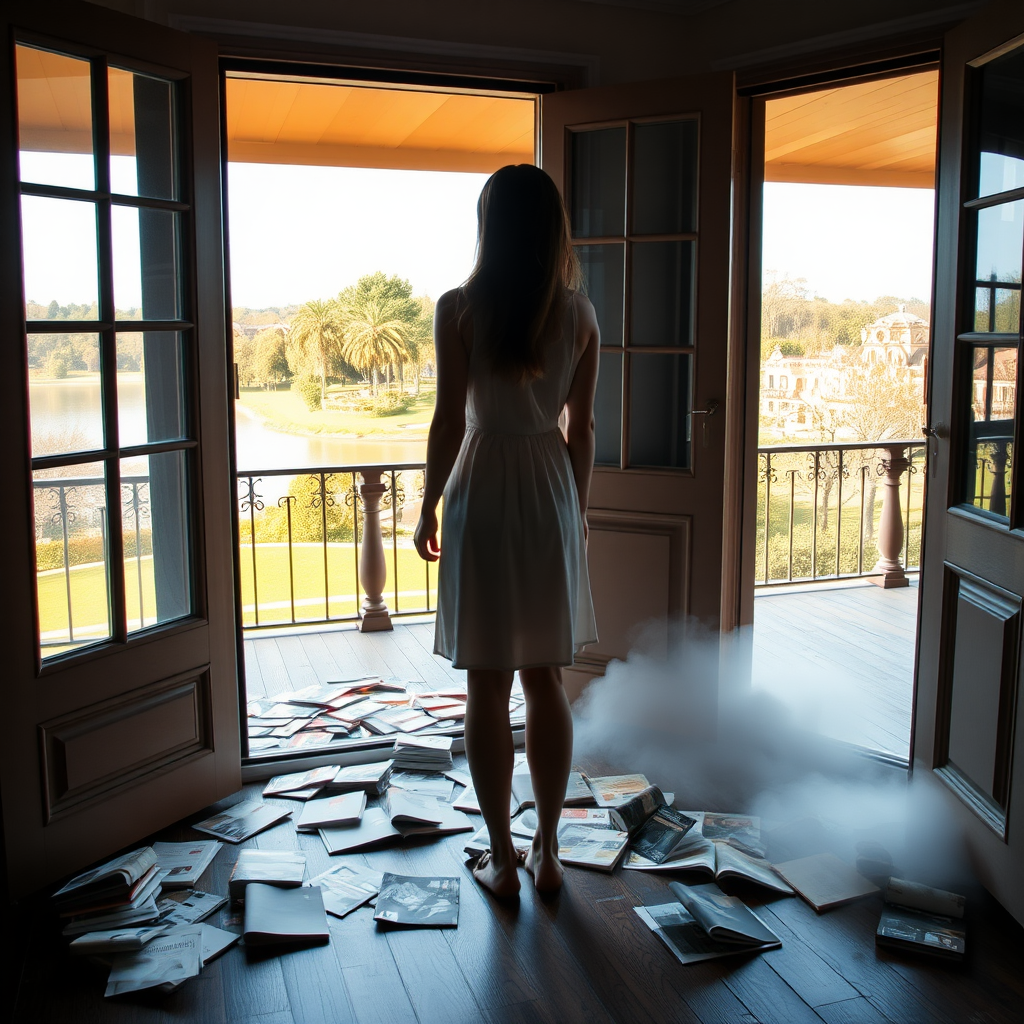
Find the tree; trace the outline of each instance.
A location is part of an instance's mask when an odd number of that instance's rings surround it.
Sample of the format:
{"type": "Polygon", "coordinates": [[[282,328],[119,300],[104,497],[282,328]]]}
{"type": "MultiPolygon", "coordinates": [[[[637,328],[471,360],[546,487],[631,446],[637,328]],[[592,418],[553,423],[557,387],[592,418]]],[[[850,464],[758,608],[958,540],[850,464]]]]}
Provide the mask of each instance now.
{"type": "Polygon", "coordinates": [[[248,333],[236,331],[233,336],[233,346],[234,360],[237,367],[239,382],[244,385],[250,384],[253,380],[255,375],[254,358],[254,340],[248,333]]]}
{"type": "Polygon", "coordinates": [[[253,343],[253,372],[256,380],[265,385],[278,383],[288,374],[288,366],[284,333],[279,329],[269,328],[261,331],[255,336],[253,343]]]}
{"type": "Polygon", "coordinates": [[[411,361],[415,369],[415,394],[419,395],[422,371],[425,364],[434,361],[435,355],[433,340],[433,325],[435,304],[428,296],[420,296],[415,301],[420,305],[419,314],[413,324],[407,343],[411,361]]]}
{"type": "Polygon", "coordinates": [[[370,376],[373,393],[376,398],[379,373],[392,366],[399,367],[410,358],[422,311],[420,303],[412,298],[412,288],[408,281],[379,272],[361,277],[357,283],[341,292],[338,299],[343,339],[341,354],[352,365],[370,376]]]}
{"type": "Polygon", "coordinates": [[[326,381],[334,357],[341,353],[342,327],[339,305],[333,300],[311,300],[300,307],[291,322],[287,346],[289,353],[288,363],[293,372],[296,368],[305,369],[312,367],[321,381],[321,405],[326,400],[326,381]]]}

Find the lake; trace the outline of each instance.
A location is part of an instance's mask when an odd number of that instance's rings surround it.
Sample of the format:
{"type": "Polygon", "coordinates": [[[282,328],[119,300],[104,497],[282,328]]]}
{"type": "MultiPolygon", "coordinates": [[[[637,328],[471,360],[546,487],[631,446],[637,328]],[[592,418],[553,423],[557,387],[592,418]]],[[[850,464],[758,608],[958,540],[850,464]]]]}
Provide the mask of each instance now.
{"type": "MultiPolygon", "coordinates": [[[[289,434],[271,429],[250,410],[236,402],[236,450],[238,471],[256,473],[276,469],[424,462],[426,439],[367,439],[338,436],[306,436],[289,434]]],[[[99,447],[102,441],[101,400],[98,377],[29,383],[34,457],[99,447]]],[[[145,443],[147,439],[143,380],[141,373],[118,373],[117,378],[120,435],[122,446],[145,443]]]]}

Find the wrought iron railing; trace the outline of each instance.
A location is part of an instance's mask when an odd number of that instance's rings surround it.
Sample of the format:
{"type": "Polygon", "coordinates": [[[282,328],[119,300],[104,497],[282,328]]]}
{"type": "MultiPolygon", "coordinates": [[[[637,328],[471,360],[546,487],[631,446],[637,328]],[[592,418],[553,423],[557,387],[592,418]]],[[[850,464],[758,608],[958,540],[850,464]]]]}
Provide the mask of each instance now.
{"type": "Polygon", "coordinates": [[[880,575],[888,586],[905,584],[906,573],[919,567],[926,443],[923,439],[845,443],[827,443],[758,447],[758,458],[755,586],[880,575]]]}
{"type": "Polygon", "coordinates": [[[402,514],[417,506],[423,490],[423,462],[392,465],[322,467],[237,472],[243,626],[250,628],[359,620],[362,630],[389,629],[391,616],[431,613],[435,609],[436,579],[430,564],[419,560],[411,543],[412,523],[405,521],[402,514]]]}

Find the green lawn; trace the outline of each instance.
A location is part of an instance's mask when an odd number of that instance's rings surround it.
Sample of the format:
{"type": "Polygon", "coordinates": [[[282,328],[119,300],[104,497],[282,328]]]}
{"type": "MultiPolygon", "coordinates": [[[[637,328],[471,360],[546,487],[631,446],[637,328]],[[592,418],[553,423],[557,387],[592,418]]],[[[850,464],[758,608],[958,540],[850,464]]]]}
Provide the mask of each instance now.
{"type": "MultiPolygon", "coordinates": [[[[344,434],[352,436],[393,436],[407,438],[425,434],[433,413],[435,401],[435,392],[432,381],[430,386],[422,385],[420,395],[415,397],[410,408],[394,415],[376,417],[364,411],[351,411],[334,407],[316,411],[310,411],[298,393],[285,389],[270,391],[243,388],[240,393],[240,402],[258,415],[271,427],[287,432],[310,434],[344,434]]],[[[358,401],[366,386],[333,386],[328,389],[329,396],[339,396],[342,401],[358,401]]],[[[411,385],[406,385],[407,391],[411,390],[411,385]]]]}
{"type": "MultiPolygon", "coordinates": [[[[294,546],[292,563],[296,622],[315,622],[330,618],[354,617],[362,602],[362,592],[357,594],[355,559],[353,544],[332,544],[328,546],[327,565],[330,599],[325,602],[323,546],[314,544],[294,546]]],[[[289,576],[288,550],[286,545],[256,545],[256,562],[260,625],[292,622],[292,589],[289,576]]],[[[76,635],[106,636],[108,599],[103,565],[93,564],[74,567],[70,573],[72,619],[76,635]]],[[[411,547],[398,547],[398,599],[396,608],[393,548],[385,541],[387,576],[384,598],[391,612],[425,610],[427,602],[426,565],[411,547]]],[[[67,593],[63,571],[41,573],[38,579],[40,626],[44,638],[67,637],[67,593]]],[[[251,548],[243,545],[241,555],[241,582],[244,626],[256,625],[251,548]]],[[[139,627],[139,587],[136,561],[126,561],[126,597],[130,629],[139,627]]],[[[156,608],[152,558],[146,557],[141,561],[144,625],[152,624],[156,608]]],[[[430,608],[436,608],[436,567],[430,567],[430,608]]]]}

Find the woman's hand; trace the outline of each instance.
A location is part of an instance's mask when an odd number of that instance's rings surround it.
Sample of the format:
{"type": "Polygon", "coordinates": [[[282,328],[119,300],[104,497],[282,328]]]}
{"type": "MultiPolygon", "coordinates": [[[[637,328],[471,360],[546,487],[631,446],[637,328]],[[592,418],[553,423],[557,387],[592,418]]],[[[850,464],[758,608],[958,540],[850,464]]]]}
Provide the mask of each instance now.
{"type": "Polygon", "coordinates": [[[423,507],[414,534],[414,545],[421,558],[429,562],[435,562],[439,559],[440,550],[437,537],[438,529],[438,523],[436,511],[423,507]]]}

